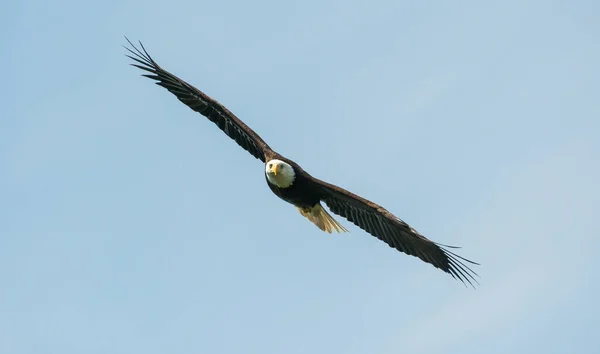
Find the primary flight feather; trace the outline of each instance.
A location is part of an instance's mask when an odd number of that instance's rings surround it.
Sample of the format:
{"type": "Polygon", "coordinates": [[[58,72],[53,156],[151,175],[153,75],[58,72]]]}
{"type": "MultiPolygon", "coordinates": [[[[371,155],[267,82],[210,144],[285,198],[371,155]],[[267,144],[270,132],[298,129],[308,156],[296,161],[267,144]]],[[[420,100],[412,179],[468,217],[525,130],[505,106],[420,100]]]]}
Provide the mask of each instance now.
{"type": "Polygon", "coordinates": [[[328,213],[321,203],[325,203],[332,212],[345,218],[359,227],[397,250],[416,257],[448,273],[457,279],[472,286],[476,275],[465,263],[477,264],[445,249],[454,247],[440,245],[426,238],[399,218],[380,206],[337,186],[325,182],[311,176],[296,163],[272,150],[261,137],[225,107],[201,91],[160,67],[147,52],[140,41],[140,50],[126,38],[132,48],[124,47],[133,55],[126,55],[136,62],[132,65],[147,72],[143,76],[156,80],[156,84],[164,87],[190,108],[208,118],[240,146],[265,164],[265,176],[267,184],[274,194],[285,201],[294,205],[300,213],[326,233],[348,231],[328,213]]]}

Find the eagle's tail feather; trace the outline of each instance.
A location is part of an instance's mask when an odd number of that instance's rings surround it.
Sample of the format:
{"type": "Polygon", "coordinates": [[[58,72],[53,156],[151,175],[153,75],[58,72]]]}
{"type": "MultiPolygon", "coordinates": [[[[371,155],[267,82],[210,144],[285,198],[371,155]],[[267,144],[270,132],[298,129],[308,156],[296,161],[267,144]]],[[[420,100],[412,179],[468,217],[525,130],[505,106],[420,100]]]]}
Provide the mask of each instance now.
{"type": "Polygon", "coordinates": [[[338,232],[347,232],[349,231],[345,228],[336,220],[324,209],[320,203],[318,203],[314,206],[309,208],[303,208],[297,207],[300,213],[313,223],[323,231],[330,233],[333,231],[338,232]]]}

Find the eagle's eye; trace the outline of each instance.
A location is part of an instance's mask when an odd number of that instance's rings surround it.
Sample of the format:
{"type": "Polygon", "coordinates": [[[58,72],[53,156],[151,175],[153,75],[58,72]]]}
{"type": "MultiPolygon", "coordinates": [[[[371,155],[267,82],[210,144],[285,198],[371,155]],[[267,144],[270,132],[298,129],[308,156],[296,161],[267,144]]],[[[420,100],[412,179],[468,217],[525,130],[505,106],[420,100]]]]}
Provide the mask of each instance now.
{"type": "Polygon", "coordinates": [[[273,168],[272,167],[272,163],[269,163],[268,166],[269,169],[273,168]]]}

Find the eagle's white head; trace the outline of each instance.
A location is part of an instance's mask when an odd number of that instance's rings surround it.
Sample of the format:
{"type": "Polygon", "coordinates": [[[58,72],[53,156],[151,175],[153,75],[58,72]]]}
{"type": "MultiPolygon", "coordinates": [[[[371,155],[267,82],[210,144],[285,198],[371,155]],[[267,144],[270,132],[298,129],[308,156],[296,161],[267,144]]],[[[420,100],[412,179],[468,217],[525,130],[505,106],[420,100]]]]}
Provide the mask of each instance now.
{"type": "Polygon", "coordinates": [[[273,159],[268,161],[265,166],[265,170],[267,178],[270,183],[275,185],[280,188],[285,188],[289,187],[293,184],[295,177],[295,171],[291,165],[283,161],[277,159],[273,159]]]}

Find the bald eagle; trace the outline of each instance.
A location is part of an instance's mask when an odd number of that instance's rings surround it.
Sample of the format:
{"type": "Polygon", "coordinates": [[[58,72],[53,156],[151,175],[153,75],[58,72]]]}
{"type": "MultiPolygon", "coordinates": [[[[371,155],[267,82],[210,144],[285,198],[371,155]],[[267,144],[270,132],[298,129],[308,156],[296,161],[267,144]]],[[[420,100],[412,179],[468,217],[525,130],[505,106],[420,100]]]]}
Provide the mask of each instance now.
{"type": "Polygon", "coordinates": [[[349,231],[332,217],[322,205],[321,201],[334,213],[345,218],[359,227],[397,250],[420,259],[447,273],[466,284],[474,285],[476,273],[463,262],[479,265],[452,252],[446,248],[457,248],[436,243],[423,236],[402,220],[379,205],[339,187],[317,179],[302,169],[298,164],[274,151],[259,135],[221,104],[193,86],[165,70],[154,61],[140,41],[140,49],[126,38],[132,48],[125,47],[130,53],[125,55],[136,62],[130,64],[151,74],[141,75],[157,81],[155,83],[165,88],[177,97],[185,105],[209,119],[240,146],[265,164],[265,177],[267,184],[273,193],[283,200],[295,206],[300,213],[325,233],[349,231]]]}

